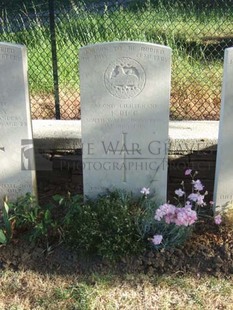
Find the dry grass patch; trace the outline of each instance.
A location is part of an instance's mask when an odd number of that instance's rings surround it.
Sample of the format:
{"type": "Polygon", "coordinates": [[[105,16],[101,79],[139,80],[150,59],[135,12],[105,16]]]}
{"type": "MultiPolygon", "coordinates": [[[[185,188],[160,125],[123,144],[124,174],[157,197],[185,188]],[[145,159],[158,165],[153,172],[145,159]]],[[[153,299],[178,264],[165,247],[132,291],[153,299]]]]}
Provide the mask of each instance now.
{"type": "Polygon", "coordinates": [[[171,94],[171,98],[170,115],[171,119],[180,120],[218,120],[220,116],[220,110],[221,102],[220,91],[215,93],[208,90],[207,87],[202,87],[199,85],[193,85],[191,84],[179,89],[178,86],[171,94]]]}
{"type": "Polygon", "coordinates": [[[119,282],[118,281],[115,285],[104,289],[102,294],[98,294],[98,301],[92,309],[149,309],[153,310],[168,309],[231,309],[231,305],[233,301],[233,291],[230,283],[225,280],[217,280],[213,278],[206,278],[200,279],[187,276],[180,277],[176,275],[168,276],[152,277],[139,275],[137,276],[128,276],[129,278],[119,282]]]}
{"type": "Polygon", "coordinates": [[[71,298],[66,298],[65,293],[62,299],[58,293],[60,291],[65,292],[66,288],[75,280],[71,277],[66,277],[57,275],[41,274],[31,271],[23,271],[17,272],[7,271],[1,273],[0,282],[1,289],[0,294],[0,309],[3,310],[14,309],[27,310],[31,309],[35,310],[46,309],[73,309],[69,306],[74,302],[71,298]]]}
{"type": "MultiPolygon", "coordinates": [[[[55,103],[53,94],[40,93],[42,94],[32,94],[30,98],[31,104],[31,114],[33,119],[56,119],[55,112],[55,103]]],[[[81,115],[80,104],[80,97],[79,93],[70,91],[60,92],[59,98],[60,100],[60,111],[61,119],[65,120],[80,119],[81,115]]]]}
{"type": "MultiPolygon", "coordinates": [[[[218,120],[220,113],[220,103],[221,105],[220,91],[213,93],[205,87],[200,87],[200,85],[193,86],[192,84],[181,88],[181,86],[172,91],[171,96],[171,102],[170,113],[171,119],[182,120],[182,119],[191,120],[218,120]]],[[[53,94],[41,94],[37,95],[31,96],[31,113],[33,119],[55,119],[55,106],[53,94]]],[[[76,119],[81,119],[80,94],[63,93],[60,98],[60,109],[61,119],[65,120],[76,119]]]]}
{"type": "Polygon", "coordinates": [[[104,310],[119,309],[147,310],[166,309],[232,309],[233,299],[233,279],[216,278],[211,276],[205,276],[179,275],[177,274],[160,276],[156,275],[134,274],[123,275],[99,274],[94,273],[88,276],[80,275],[76,274],[72,275],[57,275],[41,274],[29,270],[17,272],[7,271],[2,271],[0,275],[0,310],[17,309],[21,310],[60,309],[104,310]]]}

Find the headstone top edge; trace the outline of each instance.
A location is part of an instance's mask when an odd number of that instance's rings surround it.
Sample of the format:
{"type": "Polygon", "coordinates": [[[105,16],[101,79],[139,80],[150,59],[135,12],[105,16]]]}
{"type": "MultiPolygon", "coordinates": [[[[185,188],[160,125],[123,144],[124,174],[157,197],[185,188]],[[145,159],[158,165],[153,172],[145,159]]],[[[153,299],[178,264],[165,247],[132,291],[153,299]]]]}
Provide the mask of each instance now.
{"type": "Polygon", "coordinates": [[[153,43],[140,41],[113,41],[109,42],[100,42],[92,44],[89,44],[80,48],[80,50],[88,49],[93,48],[99,46],[106,46],[119,44],[126,45],[147,45],[152,47],[163,48],[172,51],[172,49],[168,46],[167,46],[160,44],[153,43]]]}
{"type": "Polygon", "coordinates": [[[232,51],[233,51],[233,47],[227,47],[229,48],[225,48],[225,52],[232,51]]]}
{"type": "Polygon", "coordinates": [[[0,42],[0,46],[4,46],[9,47],[16,48],[24,50],[26,50],[26,46],[21,44],[12,43],[4,42],[0,42]]]}
{"type": "Polygon", "coordinates": [[[233,55],[233,47],[229,47],[231,48],[226,48],[224,52],[224,61],[228,61],[227,60],[228,57],[232,57],[233,55]]]}

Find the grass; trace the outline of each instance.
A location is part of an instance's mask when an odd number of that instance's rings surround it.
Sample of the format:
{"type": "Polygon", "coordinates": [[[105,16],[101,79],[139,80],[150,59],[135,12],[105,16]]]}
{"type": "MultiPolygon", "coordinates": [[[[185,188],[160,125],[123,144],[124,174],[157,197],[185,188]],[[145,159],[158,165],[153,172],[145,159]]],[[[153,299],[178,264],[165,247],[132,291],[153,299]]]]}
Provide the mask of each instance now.
{"type": "Polygon", "coordinates": [[[1,288],[0,297],[0,309],[34,310],[55,309],[78,309],[87,310],[96,309],[100,310],[127,309],[151,309],[155,310],[176,309],[188,309],[192,310],[201,309],[232,309],[233,297],[233,285],[232,278],[226,279],[216,278],[211,276],[189,275],[180,275],[176,274],[166,275],[158,275],[132,274],[117,275],[110,273],[92,273],[87,276],[75,274],[71,275],[45,274],[40,274],[34,271],[28,270],[16,272],[8,271],[2,271],[0,274],[0,284],[1,288]]]}
{"type": "MultiPolygon", "coordinates": [[[[173,50],[172,85],[172,114],[176,118],[180,116],[190,117],[190,109],[194,109],[197,114],[196,97],[200,98],[199,105],[207,110],[199,113],[198,117],[213,119],[218,117],[220,98],[223,60],[223,49],[233,44],[232,28],[233,20],[231,9],[209,9],[198,10],[194,4],[190,3],[188,9],[183,5],[173,5],[165,4],[161,1],[154,5],[147,1],[147,5],[126,8],[120,7],[114,9],[106,7],[104,12],[97,13],[89,12],[82,6],[73,1],[71,11],[60,14],[56,24],[59,77],[61,98],[63,93],[75,94],[79,93],[78,58],[78,49],[82,46],[92,43],[108,41],[125,40],[132,40],[169,45],[173,50]],[[211,114],[207,111],[209,106],[217,111],[211,114]],[[176,112],[177,109],[185,113],[176,112]]],[[[27,15],[25,11],[13,21],[11,15],[5,18],[5,31],[0,34],[0,40],[26,44],[28,48],[30,88],[32,98],[42,95],[51,95],[53,91],[50,39],[48,26],[44,25],[40,12],[36,12],[36,17],[28,18],[27,22],[21,17],[27,15]],[[13,29],[18,22],[17,30],[13,29]],[[12,30],[8,31],[11,24],[12,30]]]]}

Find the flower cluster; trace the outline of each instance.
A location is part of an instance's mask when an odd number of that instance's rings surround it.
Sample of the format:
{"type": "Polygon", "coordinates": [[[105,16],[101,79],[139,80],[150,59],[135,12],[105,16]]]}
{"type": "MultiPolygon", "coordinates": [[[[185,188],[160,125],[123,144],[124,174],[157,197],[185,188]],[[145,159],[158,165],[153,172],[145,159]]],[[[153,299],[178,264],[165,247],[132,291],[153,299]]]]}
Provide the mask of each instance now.
{"type": "MultiPolygon", "coordinates": [[[[195,179],[197,172],[192,173],[192,169],[186,169],[184,174],[191,177],[192,192],[187,196],[184,186],[184,182],[181,183],[182,187],[176,190],[175,189],[176,199],[178,201],[177,205],[166,203],[162,205],[156,210],[154,219],[157,221],[163,221],[167,224],[174,224],[177,226],[182,226],[187,227],[193,225],[198,219],[198,212],[200,207],[206,206],[206,202],[204,200],[208,192],[204,192],[204,187],[202,183],[199,179],[195,179]]],[[[162,234],[158,234],[153,236],[151,240],[153,244],[157,246],[162,243],[162,240],[167,239],[162,234]]],[[[221,215],[215,215],[214,220],[215,224],[219,225],[222,221],[221,215]]],[[[146,198],[150,191],[150,190],[144,187],[141,192],[146,198]]],[[[211,201],[210,205],[214,203],[211,201]]]]}
{"type": "Polygon", "coordinates": [[[197,219],[197,212],[193,210],[192,211],[192,206],[189,201],[188,201],[184,207],[182,208],[177,207],[171,204],[166,203],[162,205],[156,210],[155,219],[155,220],[160,221],[163,219],[168,224],[174,223],[178,226],[189,226],[193,224],[194,224],[197,219]]]}
{"type": "Polygon", "coordinates": [[[193,191],[188,197],[188,199],[192,202],[196,203],[197,206],[204,206],[207,204],[204,201],[205,195],[208,193],[202,194],[199,192],[201,191],[205,188],[199,179],[197,180],[192,180],[193,190],[193,191]]]}

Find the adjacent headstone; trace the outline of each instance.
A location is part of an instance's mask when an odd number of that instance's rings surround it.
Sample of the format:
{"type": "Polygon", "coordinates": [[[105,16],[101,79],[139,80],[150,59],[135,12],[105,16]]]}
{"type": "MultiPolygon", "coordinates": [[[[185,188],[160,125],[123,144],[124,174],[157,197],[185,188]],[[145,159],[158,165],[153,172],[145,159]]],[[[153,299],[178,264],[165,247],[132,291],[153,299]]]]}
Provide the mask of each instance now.
{"type": "Polygon", "coordinates": [[[214,195],[215,209],[216,213],[220,213],[224,215],[229,220],[233,223],[233,167],[232,163],[233,155],[233,48],[228,48],[225,50],[224,61],[224,70],[223,79],[222,94],[221,111],[219,127],[219,132],[217,153],[216,168],[215,178],[214,195]]]}
{"type": "Polygon", "coordinates": [[[82,120],[83,165],[84,194],[92,199],[108,190],[121,189],[129,191],[139,195],[141,187],[149,187],[151,193],[160,200],[166,201],[167,179],[167,154],[168,132],[170,90],[171,66],[171,49],[161,45],[137,42],[112,42],[87,46],[80,49],[80,76],[82,120]]]}
{"type": "Polygon", "coordinates": [[[12,201],[28,192],[36,194],[34,160],[32,134],[30,115],[30,109],[28,92],[27,69],[27,61],[26,48],[20,45],[4,43],[0,43],[0,206],[2,206],[2,202],[5,196],[12,201]]]}

